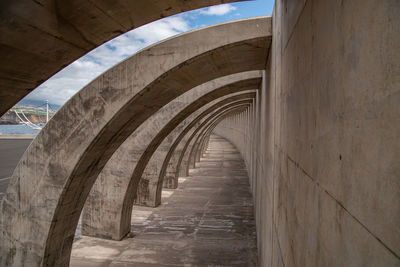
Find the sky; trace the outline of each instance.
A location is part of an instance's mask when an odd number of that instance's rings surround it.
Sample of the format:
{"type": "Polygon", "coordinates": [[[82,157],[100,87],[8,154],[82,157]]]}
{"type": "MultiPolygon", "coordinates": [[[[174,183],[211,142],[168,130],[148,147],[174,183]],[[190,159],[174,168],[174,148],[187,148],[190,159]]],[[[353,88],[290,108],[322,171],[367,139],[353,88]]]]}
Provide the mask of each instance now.
{"type": "Polygon", "coordinates": [[[117,37],[93,50],[63,69],[41,85],[23,99],[25,100],[42,101],[49,100],[50,103],[56,105],[62,105],[77,92],[92,80],[108,69],[122,60],[132,55],[138,51],[154,43],[183,32],[209,25],[231,20],[272,14],[273,6],[273,0],[254,0],[251,1],[219,5],[178,14],[148,24],[135,29],[117,37]]]}

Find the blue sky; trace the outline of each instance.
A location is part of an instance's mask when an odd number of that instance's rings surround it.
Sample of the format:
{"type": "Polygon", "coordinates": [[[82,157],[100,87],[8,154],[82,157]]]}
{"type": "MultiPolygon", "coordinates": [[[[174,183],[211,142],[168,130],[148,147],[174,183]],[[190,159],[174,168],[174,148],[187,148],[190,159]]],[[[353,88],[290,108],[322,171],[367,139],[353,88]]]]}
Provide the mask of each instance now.
{"type": "Polygon", "coordinates": [[[79,90],[103,72],[111,67],[125,58],[130,56],[139,50],[161,40],[183,32],[204,26],[231,20],[272,14],[273,6],[273,0],[256,0],[252,1],[242,2],[209,7],[179,14],[156,21],[135,29],[116,38],[93,50],[68,66],[56,74],[28,95],[25,99],[40,101],[48,100],[51,104],[62,105],[79,90]]]}

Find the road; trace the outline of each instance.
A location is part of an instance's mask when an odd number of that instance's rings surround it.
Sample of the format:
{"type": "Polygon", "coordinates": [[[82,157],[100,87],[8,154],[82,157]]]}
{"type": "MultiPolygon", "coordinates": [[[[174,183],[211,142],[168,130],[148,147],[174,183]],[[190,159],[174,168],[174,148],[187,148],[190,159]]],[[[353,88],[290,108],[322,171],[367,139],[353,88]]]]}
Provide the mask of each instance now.
{"type": "Polygon", "coordinates": [[[24,152],[31,142],[33,138],[31,135],[27,137],[20,137],[12,138],[0,137],[0,194],[5,192],[9,181],[9,178],[12,174],[15,168],[24,152]]]}

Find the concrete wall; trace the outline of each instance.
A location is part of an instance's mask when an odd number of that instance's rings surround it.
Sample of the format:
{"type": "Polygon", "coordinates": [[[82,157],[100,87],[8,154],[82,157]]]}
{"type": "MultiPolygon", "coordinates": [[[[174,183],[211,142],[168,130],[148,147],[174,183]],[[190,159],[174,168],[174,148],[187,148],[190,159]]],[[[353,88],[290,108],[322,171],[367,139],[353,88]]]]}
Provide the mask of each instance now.
{"type": "Polygon", "coordinates": [[[255,203],[259,255],[261,266],[400,266],[400,105],[400,2],[396,0],[355,0],[351,1],[315,0],[277,0],[273,18],[273,42],[270,50],[269,19],[243,21],[234,25],[224,24],[212,29],[192,32],[156,45],[123,62],[91,83],[60,110],[28,149],[14,174],[6,197],[2,202],[1,261],[7,265],[68,265],[70,247],[81,208],[97,176],[119,146],[137,127],[164,105],[187,90],[215,78],[243,71],[265,68],[262,87],[250,108],[222,122],[214,131],[231,140],[241,152],[247,165],[255,203]],[[140,69],[127,78],[124,73],[140,69]],[[139,103],[152,103],[156,106],[143,106],[139,103]],[[211,41],[208,36],[219,36],[211,41]]]}
{"type": "Polygon", "coordinates": [[[261,266],[400,266],[400,111],[399,107],[400,99],[400,2],[395,0],[356,0],[352,1],[306,0],[291,1],[276,0],[273,18],[273,44],[268,60],[271,71],[265,72],[263,87],[250,114],[229,119],[220,124],[214,132],[231,140],[242,153],[249,171],[256,209],[259,254],[261,266]]]}

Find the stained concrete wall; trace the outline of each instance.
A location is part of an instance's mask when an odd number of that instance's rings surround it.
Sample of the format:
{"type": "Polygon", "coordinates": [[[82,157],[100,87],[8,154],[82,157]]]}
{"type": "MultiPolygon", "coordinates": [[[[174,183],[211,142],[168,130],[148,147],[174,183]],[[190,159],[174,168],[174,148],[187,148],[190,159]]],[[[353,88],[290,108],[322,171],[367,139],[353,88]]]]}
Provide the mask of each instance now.
{"type": "Polygon", "coordinates": [[[276,0],[273,18],[273,45],[268,59],[271,70],[265,73],[263,87],[256,101],[256,105],[247,118],[238,116],[223,122],[217,127],[216,132],[232,141],[242,153],[249,171],[256,209],[258,244],[261,266],[400,266],[400,108],[400,64],[400,2],[393,0],[340,1],[320,0],[302,0],[296,1],[276,0]]]}

